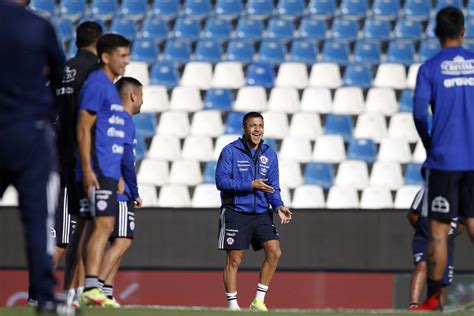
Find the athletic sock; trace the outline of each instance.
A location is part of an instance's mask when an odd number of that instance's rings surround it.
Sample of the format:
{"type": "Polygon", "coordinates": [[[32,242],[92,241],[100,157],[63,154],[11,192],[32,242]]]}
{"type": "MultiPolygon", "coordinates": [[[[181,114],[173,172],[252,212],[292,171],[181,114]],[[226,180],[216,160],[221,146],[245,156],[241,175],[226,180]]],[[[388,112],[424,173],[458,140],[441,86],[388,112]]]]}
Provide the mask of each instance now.
{"type": "Polygon", "coordinates": [[[105,281],[100,279],[98,279],[98,286],[96,286],[100,289],[104,289],[103,288],[105,281]]]}
{"type": "Polygon", "coordinates": [[[225,293],[227,298],[228,304],[228,308],[231,309],[236,309],[240,308],[237,301],[237,292],[233,292],[229,293],[227,292],[225,293]]]}
{"type": "Polygon", "coordinates": [[[432,297],[432,296],[441,291],[442,285],[442,280],[433,280],[428,278],[428,282],[427,280],[428,286],[428,298],[432,297]]]}
{"type": "Polygon", "coordinates": [[[104,295],[106,295],[109,299],[113,299],[113,285],[104,284],[103,289],[102,288],[104,295]]]}
{"type": "Polygon", "coordinates": [[[84,291],[88,291],[93,289],[97,289],[98,287],[98,280],[97,276],[89,276],[89,275],[85,277],[85,282],[84,291]]]}
{"type": "Polygon", "coordinates": [[[255,299],[260,301],[264,301],[266,293],[269,287],[269,286],[259,283],[258,282],[257,289],[255,299]]]}

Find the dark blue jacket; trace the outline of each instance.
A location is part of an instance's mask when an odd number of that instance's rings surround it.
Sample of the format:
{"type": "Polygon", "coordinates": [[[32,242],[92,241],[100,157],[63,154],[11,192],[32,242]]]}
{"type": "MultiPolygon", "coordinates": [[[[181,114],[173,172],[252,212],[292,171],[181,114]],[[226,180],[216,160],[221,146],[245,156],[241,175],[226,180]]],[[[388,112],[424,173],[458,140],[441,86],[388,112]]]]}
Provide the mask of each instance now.
{"type": "Polygon", "coordinates": [[[266,144],[261,143],[254,157],[253,158],[249,148],[240,137],[239,139],[224,147],[217,162],[216,173],[216,183],[217,187],[221,192],[222,207],[230,208],[235,211],[246,213],[265,213],[269,211],[270,204],[274,211],[280,206],[284,205],[281,199],[280,194],[278,161],[276,153],[266,144]],[[267,184],[271,186],[275,189],[274,193],[268,193],[252,190],[252,181],[256,179],[268,179],[267,184]]]}

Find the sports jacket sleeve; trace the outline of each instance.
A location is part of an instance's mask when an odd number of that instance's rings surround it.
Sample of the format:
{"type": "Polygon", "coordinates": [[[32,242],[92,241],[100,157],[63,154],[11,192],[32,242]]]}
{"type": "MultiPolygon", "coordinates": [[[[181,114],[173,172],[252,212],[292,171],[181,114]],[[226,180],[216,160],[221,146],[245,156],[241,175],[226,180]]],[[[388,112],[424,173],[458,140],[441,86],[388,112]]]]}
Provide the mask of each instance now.
{"type": "Polygon", "coordinates": [[[233,155],[231,146],[226,146],[222,151],[219,157],[216,168],[216,174],[215,176],[217,189],[221,191],[246,192],[252,192],[252,180],[241,181],[233,178],[232,176],[233,164],[233,155]]]}
{"type": "Polygon", "coordinates": [[[430,147],[431,141],[428,124],[428,109],[430,102],[432,93],[428,75],[427,73],[426,64],[421,66],[418,74],[417,79],[414,97],[413,115],[416,128],[424,146],[428,153],[430,147]]]}
{"type": "Polygon", "coordinates": [[[124,177],[125,182],[130,190],[131,196],[133,200],[139,197],[136,172],[135,167],[135,156],[133,152],[133,145],[125,143],[124,146],[124,151],[122,159],[122,173],[124,177]]]}
{"type": "Polygon", "coordinates": [[[276,154],[272,160],[272,165],[267,174],[268,180],[267,184],[274,188],[274,193],[265,193],[268,201],[272,208],[274,212],[277,212],[278,207],[285,206],[281,198],[280,192],[279,177],[279,169],[278,160],[276,154]]]}

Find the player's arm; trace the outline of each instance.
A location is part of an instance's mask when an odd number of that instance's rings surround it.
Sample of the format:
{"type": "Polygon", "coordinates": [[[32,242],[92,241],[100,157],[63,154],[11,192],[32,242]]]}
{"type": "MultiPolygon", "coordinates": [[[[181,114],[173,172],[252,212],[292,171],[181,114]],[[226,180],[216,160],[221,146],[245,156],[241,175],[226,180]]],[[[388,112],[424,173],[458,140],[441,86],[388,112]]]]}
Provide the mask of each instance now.
{"type": "Polygon", "coordinates": [[[422,65],[418,73],[417,77],[416,86],[415,90],[414,97],[413,115],[416,128],[419,135],[427,152],[429,151],[431,142],[429,130],[428,125],[428,110],[432,94],[431,87],[429,79],[429,75],[427,71],[426,65],[422,65]]]}
{"type": "Polygon", "coordinates": [[[125,182],[130,190],[131,196],[134,201],[137,208],[141,208],[141,199],[139,195],[135,165],[135,156],[133,152],[133,145],[126,143],[124,145],[124,153],[123,153],[121,166],[122,172],[125,182]]]}
{"type": "Polygon", "coordinates": [[[252,180],[244,181],[240,181],[232,178],[232,164],[233,162],[232,151],[230,147],[225,147],[222,151],[218,160],[216,168],[216,172],[215,176],[217,189],[221,191],[246,192],[252,192],[252,180]]]}
{"type": "Polygon", "coordinates": [[[416,228],[417,223],[420,216],[421,215],[412,210],[410,210],[407,214],[407,218],[409,222],[413,228],[416,228]]]}
{"type": "Polygon", "coordinates": [[[79,112],[77,127],[77,139],[80,159],[83,176],[83,181],[84,191],[87,196],[91,194],[92,187],[99,188],[99,184],[97,179],[93,171],[90,158],[92,138],[92,128],[96,121],[96,114],[83,109],[82,108],[79,112]]]}
{"type": "Polygon", "coordinates": [[[268,178],[268,183],[274,188],[273,192],[269,192],[265,193],[267,199],[272,208],[279,216],[282,224],[286,224],[290,222],[292,218],[292,213],[289,208],[285,207],[283,202],[281,198],[279,180],[279,171],[278,160],[276,154],[272,160],[271,165],[267,174],[268,178]]]}

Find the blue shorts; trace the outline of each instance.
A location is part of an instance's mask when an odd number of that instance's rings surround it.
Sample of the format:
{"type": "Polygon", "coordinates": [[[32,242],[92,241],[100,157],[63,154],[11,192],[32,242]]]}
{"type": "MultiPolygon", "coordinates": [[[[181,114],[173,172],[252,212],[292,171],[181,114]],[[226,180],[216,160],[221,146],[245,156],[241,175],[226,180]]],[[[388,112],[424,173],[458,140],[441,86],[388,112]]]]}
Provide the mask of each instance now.
{"type": "Polygon", "coordinates": [[[240,213],[224,207],[221,211],[219,224],[218,249],[223,250],[238,250],[249,249],[250,243],[255,251],[261,250],[263,248],[262,244],[267,241],[274,240],[279,240],[279,233],[273,221],[273,212],[264,213],[262,214],[240,213]]]}
{"type": "Polygon", "coordinates": [[[98,180],[101,189],[94,189],[90,197],[86,198],[84,195],[83,190],[81,190],[82,196],[80,203],[80,208],[79,210],[80,218],[90,220],[96,217],[105,216],[116,216],[118,207],[117,195],[117,191],[118,181],[114,179],[105,177],[99,177],[98,180]]]}
{"type": "Polygon", "coordinates": [[[115,227],[110,239],[121,238],[127,238],[134,239],[135,220],[134,205],[134,201],[118,201],[118,208],[115,223],[115,227]]]}
{"type": "MultiPolygon", "coordinates": [[[[427,250],[428,240],[424,238],[417,238],[415,237],[412,242],[412,249],[414,265],[416,265],[423,261],[427,262],[427,250]]],[[[451,285],[453,279],[454,271],[454,245],[448,242],[448,261],[447,266],[444,273],[442,282],[443,286],[447,286],[451,285]]]]}

